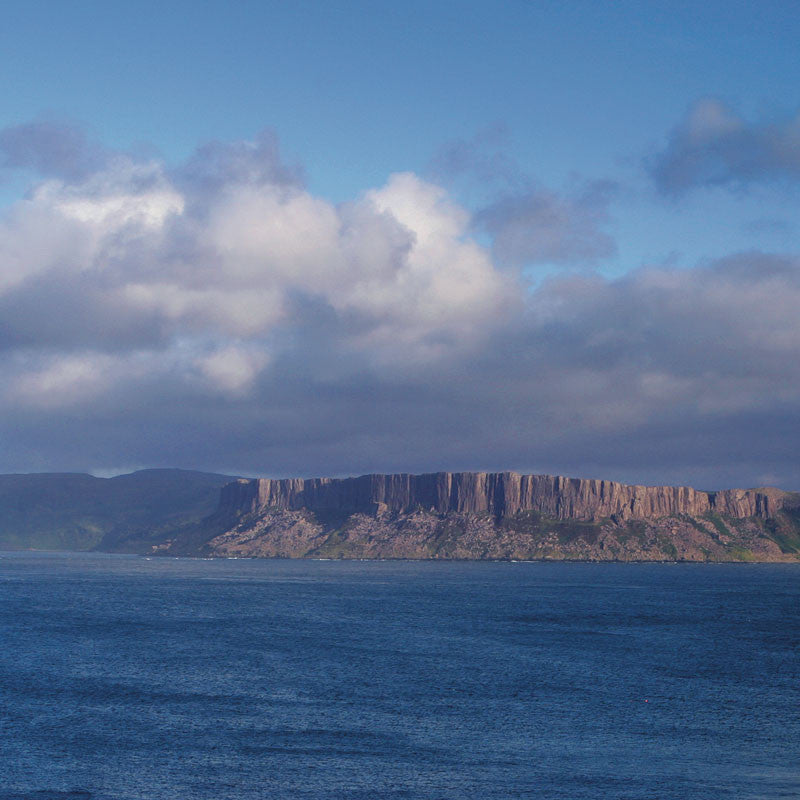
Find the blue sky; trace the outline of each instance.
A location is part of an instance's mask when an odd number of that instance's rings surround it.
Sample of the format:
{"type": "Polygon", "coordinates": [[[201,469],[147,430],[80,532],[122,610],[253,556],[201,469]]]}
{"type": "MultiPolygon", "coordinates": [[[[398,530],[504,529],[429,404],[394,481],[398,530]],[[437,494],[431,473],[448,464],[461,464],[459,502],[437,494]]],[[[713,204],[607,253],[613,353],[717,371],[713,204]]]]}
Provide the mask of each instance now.
{"type": "Polygon", "coordinates": [[[0,327],[6,370],[6,470],[83,469],[106,472],[137,466],[173,465],[259,474],[348,473],[387,469],[510,468],[662,482],[800,482],[784,431],[795,424],[800,381],[788,364],[800,334],[788,303],[797,291],[800,226],[799,16],[793,2],[508,2],[159,2],[5,2],[0,30],[0,327]],[[745,423],[767,431],[731,460],[737,433],[745,423]],[[495,435],[481,428],[482,415],[505,404],[511,409],[495,435]],[[205,448],[196,443],[201,425],[220,430],[205,448]],[[175,402],[204,422],[175,422],[175,402]],[[664,426],[674,412],[683,432],[670,437],[664,426]],[[421,432],[415,451],[402,432],[411,425],[421,432]],[[310,431],[299,420],[317,409],[321,421],[310,431]],[[509,363],[499,374],[490,354],[509,363]],[[706,357],[719,366],[696,369],[706,357]]]}

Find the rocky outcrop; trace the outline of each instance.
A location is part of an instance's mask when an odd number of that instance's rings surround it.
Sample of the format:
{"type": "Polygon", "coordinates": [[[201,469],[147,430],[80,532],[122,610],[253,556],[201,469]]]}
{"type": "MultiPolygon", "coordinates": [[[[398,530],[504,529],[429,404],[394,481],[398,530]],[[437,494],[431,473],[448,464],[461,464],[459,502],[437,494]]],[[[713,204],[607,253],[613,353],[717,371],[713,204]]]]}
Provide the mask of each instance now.
{"type": "Polygon", "coordinates": [[[756,518],[731,521],[715,515],[706,518],[668,517],[651,520],[585,522],[552,519],[530,511],[499,520],[487,514],[457,513],[440,514],[419,510],[407,514],[389,515],[354,514],[337,523],[324,522],[307,510],[293,511],[270,508],[242,518],[238,524],[209,540],[202,554],[227,557],[314,558],[556,560],[630,561],[796,561],[800,555],[800,528],[780,519],[777,535],[756,518]]]}
{"type": "Polygon", "coordinates": [[[623,484],[611,481],[580,479],[543,475],[524,475],[511,472],[495,473],[455,473],[442,472],[421,475],[401,474],[383,475],[379,474],[343,479],[320,478],[266,479],[240,480],[223,487],[219,510],[237,516],[268,508],[354,514],[407,514],[419,509],[439,514],[456,513],[488,514],[498,518],[510,517],[523,512],[534,511],[557,520],[648,519],[684,514],[698,517],[711,512],[738,519],[753,517],[767,519],[782,508],[786,493],[776,489],[727,490],[716,492],[702,492],[689,487],[653,487],[623,484]]]}

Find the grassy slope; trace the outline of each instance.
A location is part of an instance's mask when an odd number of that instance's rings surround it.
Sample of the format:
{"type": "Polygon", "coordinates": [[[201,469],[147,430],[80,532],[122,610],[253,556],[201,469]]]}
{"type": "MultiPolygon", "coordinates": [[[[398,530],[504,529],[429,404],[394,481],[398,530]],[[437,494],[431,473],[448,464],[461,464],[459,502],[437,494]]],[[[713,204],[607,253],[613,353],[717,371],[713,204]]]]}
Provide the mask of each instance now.
{"type": "Polygon", "coordinates": [[[166,469],[141,471],[108,479],[82,474],[61,473],[21,475],[0,475],[0,549],[40,549],[83,550],[96,549],[125,552],[141,552],[148,549],[145,543],[163,539],[173,529],[199,520],[214,511],[217,505],[219,488],[233,478],[228,476],[191,471],[166,469]]]}

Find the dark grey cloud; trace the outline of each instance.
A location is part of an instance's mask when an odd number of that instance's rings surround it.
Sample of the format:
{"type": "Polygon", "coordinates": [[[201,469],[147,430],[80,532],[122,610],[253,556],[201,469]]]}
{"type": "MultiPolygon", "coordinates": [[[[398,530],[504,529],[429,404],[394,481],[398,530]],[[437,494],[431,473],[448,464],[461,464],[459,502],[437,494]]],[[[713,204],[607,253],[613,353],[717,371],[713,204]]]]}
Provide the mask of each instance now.
{"type": "Polygon", "coordinates": [[[55,269],[36,276],[0,296],[0,350],[43,348],[49,351],[71,352],[76,349],[89,348],[101,351],[127,351],[138,347],[159,348],[168,343],[171,332],[165,320],[151,309],[137,309],[124,302],[115,290],[114,282],[101,272],[89,271],[67,276],[55,269]]]}
{"type": "Polygon", "coordinates": [[[696,187],[725,185],[742,186],[768,181],[800,181],[800,114],[787,118],[757,122],[747,121],[721,100],[708,98],[695,103],[669,137],[666,147],[651,160],[649,168],[658,188],[666,194],[678,195],[696,187]]]}
{"type": "Polygon", "coordinates": [[[99,144],[91,140],[81,128],[68,124],[46,121],[36,121],[0,129],[0,166],[7,168],[21,168],[34,170],[45,176],[61,178],[70,181],[82,180],[105,164],[110,153],[99,144]]]}
{"type": "MultiPolygon", "coordinates": [[[[244,474],[298,475],[451,469],[520,469],[648,482],[692,483],[704,488],[771,483],[800,489],[800,359],[800,260],[793,255],[746,252],[692,269],[649,267],[612,279],[585,270],[553,275],[531,290],[491,259],[491,248],[475,241],[472,215],[440,187],[411,174],[398,175],[351,204],[336,206],[309,192],[268,142],[220,146],[205,167],[196,158],[183,171],[117,157],[79,181],[51,180],[33,188],[27,200],[0,218],[0,470],[107,470],[144,466],[180,466],[244,474]]],[[[590,260],[609,245],[585,233],[605,230],[606,187],[556,197],[526,188],[479,217],[498,250],[512,223],[531,230],[503,260],[590,260]]]]}

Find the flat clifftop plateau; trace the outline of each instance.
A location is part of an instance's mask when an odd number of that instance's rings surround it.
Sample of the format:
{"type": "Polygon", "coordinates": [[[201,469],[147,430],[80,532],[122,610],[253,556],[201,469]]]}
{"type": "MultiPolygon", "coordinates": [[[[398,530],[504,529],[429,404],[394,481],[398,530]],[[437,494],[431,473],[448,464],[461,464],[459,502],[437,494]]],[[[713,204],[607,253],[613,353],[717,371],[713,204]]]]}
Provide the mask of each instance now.
{"type": "Polygon", "coordinates": [[[275,479],[237,480],[222,487],[218,511],[193,530],[152,548],[154,552],[249,557],[535,559],[701,561],[800,561],[800,496],[771,488],[703,492],[689,487],[648,487],[607,481],[511,473],[444,473],[420,474],[367,475],[355,478],[275,479]]]}
{"type": "Polygon", "coordinates": [[[698,515],[713,512],[737,518],[758,517],[765,519],[782,508],[788,493],[775,489],[737,489],[706,493],[689,487],[654,487],[623,484],[611,481],[582,479],[543,475],[524,475],[511,472],[496,473],[442,472],[421,475],[401,474],[377,474],[345,479],[318,478],[240,480],[223,487],[220,507],[235,513],[249,513],[261,508],[359,513],[407,513],[419,508],[437,513],[486,513],[499,517],[509,517],[521,512],[534,511],[557,519],[596,520],[601,518],[646,519],[677,514],[698,515]]]}

